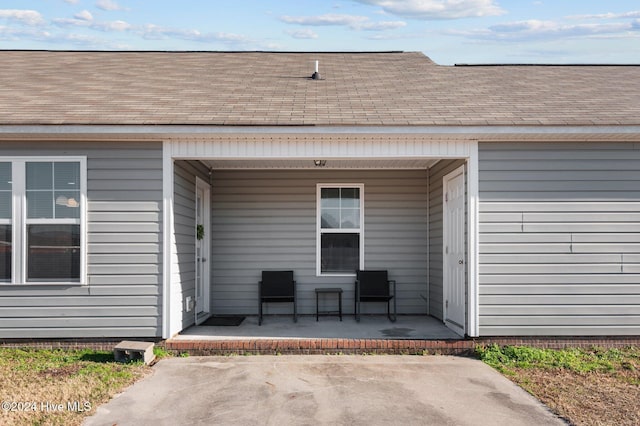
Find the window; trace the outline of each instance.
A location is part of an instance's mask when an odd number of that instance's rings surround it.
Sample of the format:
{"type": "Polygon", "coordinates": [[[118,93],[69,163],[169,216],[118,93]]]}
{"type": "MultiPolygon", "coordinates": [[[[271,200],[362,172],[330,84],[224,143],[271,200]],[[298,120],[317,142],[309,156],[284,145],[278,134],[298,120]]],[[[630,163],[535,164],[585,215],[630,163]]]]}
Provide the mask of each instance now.
{"type": "Polygon", "coordinates": [[[12,162],[0,162],[0,282],[10,282],[12,275],[12,212],[13,208],[12,193],[12,162]]]}
{"type": "Polygon", "coordinates": [[[9,161],[0,158],[0,281],[17,284],[24,283],[84,283],[85,264],[84,260],[86,195],[86,158],[63,159],[39,158],[13,158],[9,161]]]}
{"type": "Polygon", "coordinates": [[[317,275],[353,275],[357,269],[362,269],[364,264],[363,255],[363,184],[319,184],[317,188],[317,221],[318,225],[317,238],[317,275]]]}

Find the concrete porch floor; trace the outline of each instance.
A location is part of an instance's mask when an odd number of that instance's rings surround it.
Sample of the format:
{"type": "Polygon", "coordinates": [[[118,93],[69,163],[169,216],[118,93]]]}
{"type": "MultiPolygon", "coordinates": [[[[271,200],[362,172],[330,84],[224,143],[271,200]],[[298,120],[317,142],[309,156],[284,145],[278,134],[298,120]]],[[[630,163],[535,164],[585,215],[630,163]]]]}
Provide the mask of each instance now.
{"type": "Polygon", "coordinates": [[[462,339],[459,335],[450,330],[438,319],[428,316],[409,316],[399,315],[396,322],[392,322],[384,315],[363,315],[360,322],[356,322],[353,315],[343,315],[342,323],[337,316],[321,316],[317,322],[315,316],[298,316],[298,322],[294,323],[291,316],[264,316],[262,326],[258,326],[258,316],[247,316],[239,326],[192,326],[171,339],[173,341],[222,341],[292,339],[374,339],[413,340],[437,340],[462,339]]]}

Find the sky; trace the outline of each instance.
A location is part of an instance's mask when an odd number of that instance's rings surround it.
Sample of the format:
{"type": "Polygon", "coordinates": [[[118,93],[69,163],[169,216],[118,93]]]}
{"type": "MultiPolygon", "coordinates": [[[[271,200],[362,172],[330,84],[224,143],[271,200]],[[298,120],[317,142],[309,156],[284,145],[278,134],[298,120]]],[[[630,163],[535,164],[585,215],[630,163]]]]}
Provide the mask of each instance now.
{"type": "Polygon", "coordinates": [[[97,50],[124,50],[233,51],[256,50],[281,51],[422,51],[438,64],[449,65],[457,63],[640,63],[640,2],[636,0],[403,0],[179,0],[0,0],[0,49],[97,50]]]}

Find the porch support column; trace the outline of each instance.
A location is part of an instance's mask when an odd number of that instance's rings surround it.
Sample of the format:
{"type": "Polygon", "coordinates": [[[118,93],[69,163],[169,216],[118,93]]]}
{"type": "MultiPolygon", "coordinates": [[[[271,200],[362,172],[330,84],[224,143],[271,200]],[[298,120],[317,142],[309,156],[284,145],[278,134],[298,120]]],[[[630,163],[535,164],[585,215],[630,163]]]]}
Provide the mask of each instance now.
{"type": "Polygon", "coordinates": [[[162,209],[163,213],[162,234],[163,247],[162,266],[162,307],[161,311],[162,319],[162,337],[165,339],[169,338],[178,331],[172,324],[173,315],[172,314],[172,290],[171,286],[172,278],[172,261],[174,230],[173,213],[174,172],[171,141],[163,141],[163,202],[162,209]]]}
{"type": "Polygon", "coordinates": [[[468,247],[468,299],[467,303],[468,309],[468,327],[467,334],[471,337],[479,337],[479,269],[478,265],[479,259],[478,255],[479,251],[479,228],[478,224],[479,216],[479,166],[478,141],[470,141],[469,146],[468,169],[468,219],[467,223],[468,247]]]}

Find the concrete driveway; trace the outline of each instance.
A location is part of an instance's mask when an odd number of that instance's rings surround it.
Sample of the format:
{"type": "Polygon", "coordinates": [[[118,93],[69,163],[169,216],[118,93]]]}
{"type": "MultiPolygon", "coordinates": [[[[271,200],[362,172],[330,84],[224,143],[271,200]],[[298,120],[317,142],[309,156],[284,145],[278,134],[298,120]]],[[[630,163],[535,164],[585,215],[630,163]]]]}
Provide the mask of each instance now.
{"type": "Polygon", "coordinates": [[[465,358],[442,356],[313,356],[276,356],[195,357],[164,359],[154,366],[154,373],[98,409],[94,416],[86,420],[85,425],[279,425],[434,425],[561,425],[565,424],[535,399],[495,371],[479,361],[465,358]]]}

